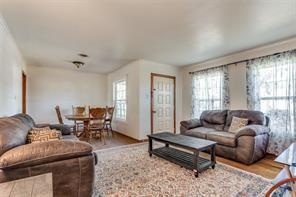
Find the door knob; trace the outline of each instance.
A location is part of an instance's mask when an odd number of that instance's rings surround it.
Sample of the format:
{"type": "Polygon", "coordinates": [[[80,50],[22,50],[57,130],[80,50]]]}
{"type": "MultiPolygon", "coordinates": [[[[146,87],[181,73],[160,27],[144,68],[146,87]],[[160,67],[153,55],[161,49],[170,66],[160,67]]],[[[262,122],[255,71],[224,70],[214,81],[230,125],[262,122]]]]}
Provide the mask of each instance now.
{"type": "Polygon", "coordinates": [[[156,111],[154,110],[151,112],[156,113],[156,111]]]}

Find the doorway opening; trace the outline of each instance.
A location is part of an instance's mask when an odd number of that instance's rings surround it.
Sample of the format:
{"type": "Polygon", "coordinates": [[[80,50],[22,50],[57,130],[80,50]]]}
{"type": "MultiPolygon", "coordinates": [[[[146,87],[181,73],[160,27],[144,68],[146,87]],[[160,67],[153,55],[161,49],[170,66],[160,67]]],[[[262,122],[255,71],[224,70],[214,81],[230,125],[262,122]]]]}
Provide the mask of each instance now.
{"type": "Polygon", "coordinates": [[[26,98],[27,86],[26,82],[27,84],[27,77],[24,71],[22,71],[22,113],[26,113],[26,98]]]}

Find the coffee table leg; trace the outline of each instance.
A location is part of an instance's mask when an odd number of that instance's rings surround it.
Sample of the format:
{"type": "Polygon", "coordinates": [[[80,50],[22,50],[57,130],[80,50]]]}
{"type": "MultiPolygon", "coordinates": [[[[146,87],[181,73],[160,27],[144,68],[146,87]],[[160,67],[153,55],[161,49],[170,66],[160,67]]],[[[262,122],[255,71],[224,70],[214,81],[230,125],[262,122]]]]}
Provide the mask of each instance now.
{"type": "Polygon", "coordinates": [[[152,147],[153,149],[152,145],[153,147],[152,140],[153,139],[149,138],[149,143],[148,150],[150,158],[152,155],[152,147]]]}
{"type": "Polygon", "coordinates": [[[194,167],[194,171],[193,169],[195,177],[198,177],[199,175],[199,169],[198,171],[199,167],[198,159],[199,157],[199,152],[197,151],[195,152],[194,153],[194,158],[193,156],[194,162],[193,160],[194,167]]]}
{"type": "Polygon", "coordinates": [[[216,161],[215,149],[215,145],[214,144],[211,148],[211,161],[215,164],[212,165],[212,169],[216,168],[215,167],[216,161]]]}

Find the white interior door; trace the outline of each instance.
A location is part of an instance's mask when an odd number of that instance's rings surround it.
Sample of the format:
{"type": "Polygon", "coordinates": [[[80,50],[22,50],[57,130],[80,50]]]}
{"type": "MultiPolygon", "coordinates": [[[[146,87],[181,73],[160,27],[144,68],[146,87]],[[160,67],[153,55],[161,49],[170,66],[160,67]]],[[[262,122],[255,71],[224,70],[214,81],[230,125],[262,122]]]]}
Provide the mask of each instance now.
{"type": "Polygon", "coordinates": [[[175,95],[174,79],[172,78],[161,77],[157,76],[153,76],[153,104],[152,113],[153,123],[152,125],[153,129],[153,133],[155,133],[165,131],[169,131],[174,132],[175,130],[174,125],[175,111],[174,107],[175,103],[174,99],[175,95]]]}

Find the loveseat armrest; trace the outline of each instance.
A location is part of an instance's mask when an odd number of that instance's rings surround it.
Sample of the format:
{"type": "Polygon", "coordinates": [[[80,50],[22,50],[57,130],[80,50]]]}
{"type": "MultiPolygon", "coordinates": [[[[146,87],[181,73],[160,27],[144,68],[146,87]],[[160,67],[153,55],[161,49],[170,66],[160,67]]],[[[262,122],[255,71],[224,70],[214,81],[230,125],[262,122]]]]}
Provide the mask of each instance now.
{"type": "Polygon", "coordinates": [[[200,119],[190,119],[192,120],[188,120],[182,121],[180,122],[181,126],[182,126],[188,130],[202,126],[200,119]]]}
{"type": "Polygon", "coordinates": [[[61,131],[62,135],[70,135],[72,132],[72,127],[68,125],[62,124],[36,124],[35,126],[38,128],[49,127],[51,129],[55,129],[61,131]]]}
{"type": "Polygon", "coordinates": [[[85,142],[77,141],[60,140],[56,141],[52,141],[28,144],[16,147],[4,153],[0,158],[0,169],[8,169],[19,168],[38,165],[57,161],[86,156],[90,155],[94,155],[93,150],[91,145],[85,142]]]}
{"type": "Polygon", "coordinates": [[[241,136],[256,136],[265,134],[269,134],[270,130],[271,129],[267,127],[262,125],[248,125],[244,127],[239,130],[236,134],[236,136],[237,138],[241,136]]]}

